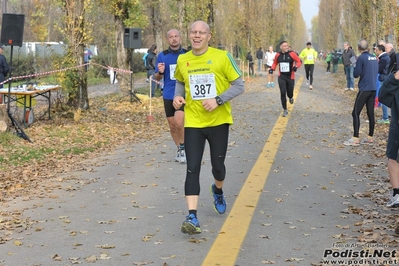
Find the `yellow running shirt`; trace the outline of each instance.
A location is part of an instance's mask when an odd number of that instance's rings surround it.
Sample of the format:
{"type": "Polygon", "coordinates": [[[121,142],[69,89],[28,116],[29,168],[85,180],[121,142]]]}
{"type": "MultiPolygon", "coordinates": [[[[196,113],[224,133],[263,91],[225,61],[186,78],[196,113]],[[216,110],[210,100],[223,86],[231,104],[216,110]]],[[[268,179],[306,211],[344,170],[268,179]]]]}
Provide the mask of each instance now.
{"type": "Polygon", "coordinates": [[[220,95],[230,87],[230,83],[237,79],[241,76],[241,72],[231,55],[226,51],[209,47],[205,53],[199,56],[194,55],[191,50],[185,54],[181,54],[178,58],[175,73],[176,80],[185,84],[185,97],[186,103],[184,108],[185,118],[185,127],[200,128],[210,127],[228,123],[232,125],[233,121],[231,113],[231,107],[230,102],[226,102],[211,112],[206,111],[202,104],[202,100],[213,98],[220,95]]]}
{"type": "Polygon", "coordinates": [[[314,64],[318,54],[313,48],[304,48],[298,56],[304,60],[304,64],[314,64]]]}

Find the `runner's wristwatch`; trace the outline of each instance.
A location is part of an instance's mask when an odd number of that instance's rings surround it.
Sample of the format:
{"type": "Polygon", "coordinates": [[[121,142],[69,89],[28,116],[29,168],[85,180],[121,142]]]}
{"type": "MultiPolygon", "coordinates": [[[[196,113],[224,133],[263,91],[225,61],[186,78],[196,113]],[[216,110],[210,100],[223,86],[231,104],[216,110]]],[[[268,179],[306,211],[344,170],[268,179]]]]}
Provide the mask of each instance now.
{"type": "Polygon", "coordinates": [[[215,98],[218,105],[222,105],[223,104],[223,100],[218,96],[215,97],[215,98]]]}

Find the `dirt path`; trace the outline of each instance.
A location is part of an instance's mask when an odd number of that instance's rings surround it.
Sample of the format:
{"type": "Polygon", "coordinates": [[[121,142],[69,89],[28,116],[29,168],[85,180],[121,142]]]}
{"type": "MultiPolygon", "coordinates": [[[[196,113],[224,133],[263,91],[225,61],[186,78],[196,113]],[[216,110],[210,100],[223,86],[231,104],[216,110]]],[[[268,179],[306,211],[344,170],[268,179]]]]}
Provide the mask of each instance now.
{"type": "MultiPolygon", "coordinates": [[[[365,248],[366,243],[384,243],[387,251],[398,248],[392,225],[397,214],[384,207],[387,190],[385,158],[376,158],[375,154],[380,153],[385,143],[378,143],[374,146],[344,147],[341,143],[352,135],[351,110],[355,92],[344,92],[333,77],[324,73],[324,65],[315,71],[314,91],[302,84],[286,122],[286,127],[282,129],[280,94],[278,88],[265,88],[266,75],[246,80],[246,92],[232,102],[235,122],[232,126],[226,163],[228,172],[225,189],[228,210],[226,216],[214,213],[208,189],[211,181],[209,151],[205,149],[201,174],[201,193],[199,213],[203,234],[191,237],[181,234],[179,227],[186,213],[183,191],[186,167],[173,161],[175,151],[168,131],[157,132],[153,137],[129,144],[85,162],[86,166],[80,171],[64,172],[54,182],[54,191],[34,199],[21,197],[4,204],[2,209],[18,215],[20,226],[13,231],[5,230],[4,244],[0,246],[0,261],[1,266],[86,264],[90,262],[101,265],[200,265],[219,236],[232,238],[232,244],[224,247],[227,256],[239,250],[235,265],[261,265],[265,264],[286,265],[319,265],[326,248],[344,252],[346,246],[332,245],[344,243],[364,244],[354,248],[365,248]],[[272,149],[277,153],[271,160],[271,170],[259,174],[268,176],[264,187],[255,187],[260,199],[256,204],[246,203],[245,208],[253,209],[250,221],[245,238],[238,249],[231,250],[236,236],[221,231],[223,224],[229,224],[230,212],[242,194],[241,190],[261,154],[268,153],[272,149]],[[269,143],[269,137],[281,135],[281,143],[269,143]]],[[[155,132],[153,124],[141,123],[142,134],[155,132]]],[[[361,135],[366,133],[366,124],[362,122],[361,135]]],[[[384,134],[381,127],[377,127],[376,136],[384,134]]],[[[299,69],[298,78],[304,75],[299,69]]],[[[224,265],[222,260],[217,265],[224,265]]]]}
{"type": "MultiPolygon", "coordinates": [[[[113,93],[120,93],[121,91],[119,84],[115,84],[103,84],[91,86],[88,87],[89,97],[91,98],[95,97],[102,96],[113,93]]],[[[136,78],[133,83],[134,89],[142,88],[150,85],[146,82],[146,78],[136,78]]]]}

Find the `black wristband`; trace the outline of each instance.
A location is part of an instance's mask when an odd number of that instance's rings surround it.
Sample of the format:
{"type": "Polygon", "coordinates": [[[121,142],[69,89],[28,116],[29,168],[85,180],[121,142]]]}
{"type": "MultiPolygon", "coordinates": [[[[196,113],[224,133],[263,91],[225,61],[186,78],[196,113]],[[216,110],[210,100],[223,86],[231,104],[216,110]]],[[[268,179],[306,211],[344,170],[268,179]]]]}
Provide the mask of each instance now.
{"type": "Polygon", "coordinates": [[[222,99],[218,96],[215,97],[215,98],[218,105],[222,105],[224,103],[222,99]]]}
{"type": "Polygon", "coordinates": [[[164,75],[164,73],[158,72],[159,75],[164,75]]]}

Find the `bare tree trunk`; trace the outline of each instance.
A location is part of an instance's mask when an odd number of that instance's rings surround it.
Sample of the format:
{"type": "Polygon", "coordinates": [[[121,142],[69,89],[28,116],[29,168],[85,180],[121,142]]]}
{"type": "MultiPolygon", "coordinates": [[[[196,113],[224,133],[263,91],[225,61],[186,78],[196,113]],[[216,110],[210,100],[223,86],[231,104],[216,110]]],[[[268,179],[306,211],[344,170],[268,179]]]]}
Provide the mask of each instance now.
{"type": "MultiPolygon", "coordinates": [[[[124,47],[124,41],[123,43],[124,34],[124,30],[125,28],[122,20],[120,16],[116,16],[114,17],[115,23],[116,39],[117,61],[118,68],[126,70],[130,69],[129,64],[130,59],[130,55],[124,47]]],[[[118,81],[120,86],[122,90],[129,90],[130,75],[125,73],[118,73],[119,76],[118,81]]]]}
{"type": "Polygon", "coordinates": [[[178,0],[178,23],[178,28],[181,34],[181,39],[183,43],[186,43],[186,45],[190,45],[189,41],[188,40],[187,29],[187,25],[184,21],[185,15],[185,0],[178,0]]]}
{"type": "Polygon", "coordinates": [[[162,23],[162,18],[160,9],[161,5],[162,5],[160,0],[155,0],[150,7],[151,9],[151,16],[150,20],[151,20],[153,36],[158,49],[158,51],[162,51],[163,38],[162,33],[162,28],[163,30],[162,23]]]}
{"type": "MultiPolygon", "coordinates": [[[[89,109],[88,86],[87,88],[87,73],[86,73],[88,66],[84,66],[86,67],[82,67],[78,68],[78,75],[79,93],[78,100],[79,104],[78,107],[85,110],[89,109]]],[[[81,66],[84,62],[84,45],[80,44],[77,49],[77,51],[75,55],[77,60],[77,63],[78,61],[81,66]]]]}
{"type": "MultiPolygon", "coordinates": [[[[65,1],[66,21],[66,30],[69,41],[68,52],[72,57],[75,64],[83,65],[84,59],[84,52],[87,30],[85,27],[85,0],[69,0],[65,1]]],[[[70,71],[73,73],[69,78],[73,87],[69,91],[68,105],[83,109],[89,109],[89,99],[88,97],[86,67],[81,67],[70,71]]]]}
{"type": "MultiPolygon", "coordinates": [[[[211,29],[215,30],[215,26],[214,9],[214,5],[213,0],[210,0],[208,3],[209,14],[207,20],[207,22],[211,29]]],[[[216,38],[212,38],[210,42],[211,45],[213,46],[217,45],[215,43],[216,38]]]]}

